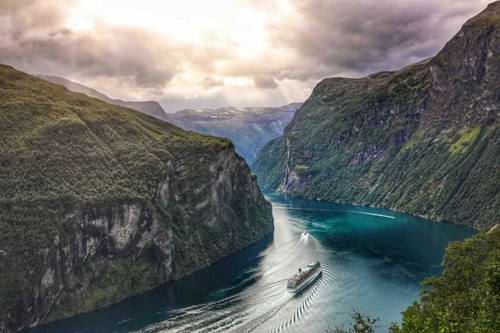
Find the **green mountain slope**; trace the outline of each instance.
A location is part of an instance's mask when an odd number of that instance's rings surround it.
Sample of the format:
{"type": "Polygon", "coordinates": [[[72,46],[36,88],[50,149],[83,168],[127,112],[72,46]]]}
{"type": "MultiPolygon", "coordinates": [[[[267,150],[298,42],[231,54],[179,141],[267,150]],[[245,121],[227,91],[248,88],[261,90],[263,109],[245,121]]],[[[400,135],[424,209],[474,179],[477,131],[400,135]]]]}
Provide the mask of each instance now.
{"type": "Polygon", "coordinates": [[[499,168],[500,144],[498,120],[500,109],[500,2],[494,2],[483,12],[466,23],[458,34],[433,58],[395,72],[384,72],[358,79],[334,78],[323,80],[314,90],[311,96],[297,113],[282,137],[271,142],[259,154],[254,170],[260,181],[266,188],[308,198],[389,208],[437,220],[481,228],[486,228],[497,222],[500,209],[500,173],[499,168]]]}
{"type": "Polygon", "coordinates": [[[263,238],[273,230],[271,208],[262,195],[244,160],[235,154],[233,145],[227,140],[186,132],[174,126],[138,112],[105,103],[4,66],[0,65],[0,331],[7,332],[65,317],[106,305],[190,273],[263,238]]]}

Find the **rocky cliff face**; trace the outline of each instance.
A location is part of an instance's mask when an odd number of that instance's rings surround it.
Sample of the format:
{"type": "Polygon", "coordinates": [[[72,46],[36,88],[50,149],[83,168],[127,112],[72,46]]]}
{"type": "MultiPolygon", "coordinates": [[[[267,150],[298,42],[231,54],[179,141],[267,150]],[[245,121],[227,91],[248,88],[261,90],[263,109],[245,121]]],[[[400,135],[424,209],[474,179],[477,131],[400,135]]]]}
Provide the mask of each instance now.
{"type": "Polygon", "coordinates": [[[30,76],[6,66],[0,66],[0,205],[0,332],[8,332],[66,317],[107,305],[174,279],[187,275],[259,240],[273,230],[270,204],[266,202],[244,160],[235,154],[233,145],[229,141],[186,132],[176,127],[135,111],[114,106],[83,95],[69,92],[64,88],[30,76]]]}
{"type": "Polygon", "coordinates": [[[295,112],[301,105],[300,103],[295,103],[284,106],[273,108],[237,108],[227,107],[214,110],[210,109],[186,110],[182,110],[169,115],[169,121],[178,126],[185,129],[197,132],[216,136],[229,138],[235,145],[236,150],[251,166],[255,161],[256,155],[263,146],[273,139],[282,135],[285,127],[291,120],[295,112]]]}
{"type": "Polygon", "coordinates": [[[468,21],[457,35],[433,58],[395,72],[383,72],[359,79],[334,78],[323,80],[314,90],[312,95],[298,111],[282,137],[275,140],[266,146],[258,157],[254,170],[265,187],[308,198],[389,208],[441,221],[467,225],[482,229],[497,222],[500,209],[500,174],[499,167],[500,145],[498,118],[500,111],[500,2],[494,2],[482,13],[468,21]]]}

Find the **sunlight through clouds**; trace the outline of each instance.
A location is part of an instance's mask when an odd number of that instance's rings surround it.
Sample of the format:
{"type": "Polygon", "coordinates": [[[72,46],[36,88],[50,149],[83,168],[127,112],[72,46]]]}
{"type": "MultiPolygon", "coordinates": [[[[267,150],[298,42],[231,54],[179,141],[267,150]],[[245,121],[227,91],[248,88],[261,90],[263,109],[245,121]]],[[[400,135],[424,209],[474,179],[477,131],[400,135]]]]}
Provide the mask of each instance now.
{"type": "Polygon", "coordinates": [[[487,0],[247,0],[165,0],[68,0],[9,0],[0,3],[0,61],[31,73],[57,75],[88,85],[116,98],[159,100],[168,112],[187,107],[220,107],[229,104],[236,106],[274,106],[306,100],[315,85],[324,77],[339,76],[359,76],[382,70],[393,70],[435,54],[459,28],[461,23],[485,7],[487,0]]]}

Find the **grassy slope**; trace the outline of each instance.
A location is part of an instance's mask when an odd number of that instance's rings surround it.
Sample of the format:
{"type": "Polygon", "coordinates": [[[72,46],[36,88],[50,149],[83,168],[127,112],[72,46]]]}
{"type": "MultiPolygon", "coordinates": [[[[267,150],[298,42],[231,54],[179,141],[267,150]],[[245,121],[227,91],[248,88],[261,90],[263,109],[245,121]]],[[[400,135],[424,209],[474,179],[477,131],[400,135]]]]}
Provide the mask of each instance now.
{"type": "Polygon", "coordinates": [[[151,177],[161,177],[161,160],[172,158],[166,147],[173,149],[206,147],[210,149],[227,148],[232,144],[227,140],[191,133],[132,110],[125,112],[123,108],[113,106],[81,94],[70,93],[64,88],[32,77],[2,65],[0,69],[1,114],[0,125],[3,172],[8,172],[1,180],[2,193],[0,199],[2,203],[15,202],[93,202],[104,202],[111,198],[143,198],[149,194],[147,184],[139,181],[151,177]]]}

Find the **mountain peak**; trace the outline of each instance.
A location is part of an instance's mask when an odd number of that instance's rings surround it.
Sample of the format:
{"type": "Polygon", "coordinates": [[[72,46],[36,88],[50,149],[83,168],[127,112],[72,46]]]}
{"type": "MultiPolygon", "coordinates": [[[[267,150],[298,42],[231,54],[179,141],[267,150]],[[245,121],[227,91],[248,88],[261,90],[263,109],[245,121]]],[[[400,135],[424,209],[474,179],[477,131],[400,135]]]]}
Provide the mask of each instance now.
{"type": "Polygon", "coordinates": [[[496,0],[498,1],[494,1],[487,5],[486,9],[482,12],[478,15],[480,15],[486,12],[496,11],[497,14],[500,13],[500,1],[496,0]]]}
{"type": "MultiPolygon", "coordinates": [[[[500,45],[499,41],[500,33],[500,1],[495,1],[479,14],[468,20],[459,31],[431,61],[430,70],[433,84],[431,93],[433,108],[432,114],[445,114],[454,115],[454,122],[460,126],[489,122],[496,117],[497,104],[500,99],[497,88],[500,81],[500,45]],[[452,95],[444,96],[443,91],[447,91],[452,95]],[[482,98],[471,98],[471,96],[479,96],[482,98]]],[[[451,121],[449,117],[439,117],[445,122],[451,121]]]]}
{"type": "Polygon", "coordinates": [[[469,28],[475,28],[473,27],[484,29],[482,28],[495,27],[500,27],[500,1],[496,1],[488,5],[482,12],[468,20],[463,26],[462,29],[469,28]]]}

